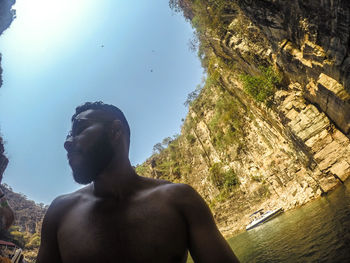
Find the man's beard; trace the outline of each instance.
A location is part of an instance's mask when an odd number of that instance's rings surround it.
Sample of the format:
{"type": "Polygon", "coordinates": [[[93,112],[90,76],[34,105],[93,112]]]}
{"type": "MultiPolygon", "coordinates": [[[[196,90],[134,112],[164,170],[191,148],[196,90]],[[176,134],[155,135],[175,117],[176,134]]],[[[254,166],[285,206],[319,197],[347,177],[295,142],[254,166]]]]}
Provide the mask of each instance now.
{"type": "Polygon", "coordinates": [[[72,168],[73,172],[73,178],[77,183],[85,185],[90,183],[96,180],[101,172],[109,165],[112,160],[114,155],[114,151],[112,146],[108,140],[105,136],[101,136],[101,138],[97,141],[93,147],[86,152],[83,156],[83,160],[79,167],[72,168]]]}

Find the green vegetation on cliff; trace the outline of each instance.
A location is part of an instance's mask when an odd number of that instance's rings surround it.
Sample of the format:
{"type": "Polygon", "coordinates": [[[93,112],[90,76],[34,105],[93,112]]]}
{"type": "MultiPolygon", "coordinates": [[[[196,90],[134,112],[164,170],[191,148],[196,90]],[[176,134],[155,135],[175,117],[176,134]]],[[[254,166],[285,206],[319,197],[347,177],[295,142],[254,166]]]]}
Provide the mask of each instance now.
{"type": "Polygon", "coordinates": [[[235,173],[231,168],[228,170],[226,172],[222,164],[223,163],[215,163],[209,170],[210,174],[210,178],[213,184],[221,190],[228,191],[232,190],[233,187],[239,184],[239,181],[236,174],[235,173]]]}
{"type": "Polygon", "coordinates": [[[244,88],[245,92],[251,96],[258,102],[262,102],[267,104],[268,106],[272,104],[273,100],[273,96],[275,93],[282,80],[281,75],[276,72],[272,67],[265,67],[261,66],[259,67],[261,74],[257,76],[253,76],[248,74],[241,74],[240,77],[243,83],[244,88]]]}
{"type": "Polygon", "coordinates": [[[227,26],[230,19],[230,14],[232,14],[232,6],[236,4],[232,1],[220,0],[170,0],[169,3],[170,8],[176,12],[182,12],[185,18],[191,22],[193,26],[197,29],[199,34],[203,34],[208,28],[219,33],[223,34],[227,26]]]}
{"type": "Polygon", "coordinates": [[[35,260],[40,243],[40,238],[41,226],[43,218],[47,208],[44,204],[36,204],[33,200],[28,200],[26,196],[22,194],[13,192],[13,190],[6,184],[0,185],[3,192],[4,192],[9,204],[15,213],[15,223],[6,231],[0,232],[0,239],[3,240],[12,242],[23,249],[26,260],[30,262],[34,262],[35,260]]]}
{"type": "Polygon", "coordinates": [[[197,50],[200,59],[204,68],[208,68],[209,59],[208,55],[213,48],[211,41],[214,35],[220,38],[224,36],[227,30],[227,28],[232,17],[235,13],[235,8],[236,4],[232,1],[218,0],[170,0],[169,5],[172,10],[176,12],[181,12],[190,23],[195,30],[194,35],[190,42],[190,47],[193,51],[197,50]]]}
{"type": "Polygon", "coordinates": [[[21,227],[17,225],[14,225],[10,227],[8,231],[4,232],[2,236],[2,239],[6,239],[6,240],[14,243],[19,247],[27,249],[36,249],[39,247],[40,243],[40,234],[38,233],[31,234],[31,233],[25,231],[21,231],[21,227]]]}
{"type": "MultiPolygon", "coordinates": [[[[237,174],[229,165],[229,160],[234,157],[242,146],[242,141],[244,133],[243,120],[246,112],[237,99],[230,94],[227,90],[223,88],[220,82],[220,76],[216,70],[209,70],[215,74],[211,75],[208,71],[208,76],[205,82],[198,86],[194,92],[189,95],[185,104],[189,106],[189,114],[183,124],[181,135],[174,136],[173,138],[165,138],[162,143],[158,143],[153,147],[154,154],[144,163],[135,167],[138,174],[178,182],[189,183],[193,185],[194,174],[199,172],[197,164],[201,165],[200,173],[206,174],[208,183],[219,192],[214,196],[217,196],[219,201],[224,201],[223,197],[228,195],[235,187],[239,185],[239,180],[237,174]],[[213,161],[213,154],[218,154],[222,157],[220,161],[213,161]],[[208,138],[203,137],[203,132],[207,134],[208,138]],[[207,117],[209,111],[211,117],[207,117]]],[[[207,197],[209,202],[214,197],[207,197]]]]}
{"type": "MultiPolygon", "coordinates": [[[[254,40],[255,45],[266,44],[259,34],[250,28],[250,21],[242,14],[240,9],[235,1],[215,0],[170,0],[168,5],[176,12],[182,12],[185,18],[189,20],[195,31],[190,47],[194,50],[198,50],[198,55],[204,68],[208,74],[207,83],[213,82],[217,83],[223,74],[222,70],[227,71],[234,71],[243,83],[245,92],[255,99],[258,102],[262,102],[270,106],[273,101],[273,96],[282,81],[282,76],[270,65],[268,61],[261,60],[258,55],[248,50],[241,58],[248,64],[252,65],[254,74],[248,72],[236,65],[239,62],[228,59],[227,54],[217,54],[217,49],[213,43],[219,39],[222,40],[229,31],[244,39],[254,40]],[[231,23],[234,18],[235,22],[231,23]]],[[[188,95],[197,95],[197,88],[193,93],[188,95]]]]}
{"type": "MultiPolygon", "coordinates": [[[[214,199],[222,202],[240,183],[237,173],[230,167],[230,163],[244,147],[244,124],[247,113],[246,106],[224,86],[222,76],[233,68],[232,61],[216,56],[211,41],[212,36],[224,36],[235,9],[233,2],[225,1],[170,1],[170,6],[177,12],[182,11],[184,15],[192,24],[195,29],[195,42],[199,57],[206,72],[206,78],[195,90],[188,95],[185,105],[189,107],[189,113],[183,124],[181,134],[170,139],[166,139],[161,143],[157,143],[154,147],[153,155],[144,163],[136,167],[136,171],[142,175],[178,182],[188,183],[195,185],[201,182],[195,182],[197,173],[201,173],[200,177],[205,178],[205,184],[209,184],[212,192],[204,195],[209,203],[214,199]]],[[[258,79],[269,87],[269,76],[270,72],[268,67],[258,79]]]]}

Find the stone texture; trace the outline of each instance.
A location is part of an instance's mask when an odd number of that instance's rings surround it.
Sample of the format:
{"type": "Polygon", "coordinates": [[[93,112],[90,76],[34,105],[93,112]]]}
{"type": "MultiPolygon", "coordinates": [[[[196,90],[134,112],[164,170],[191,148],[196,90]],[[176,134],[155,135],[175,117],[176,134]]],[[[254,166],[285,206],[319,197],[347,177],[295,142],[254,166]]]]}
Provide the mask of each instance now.
{"type": "Polygon", "coordinates": [[[239,6],[243,11],[259,28],[268,41],[275,56],[274,60],[291,81],[300,83],[305,86],[309,83],[318,79],[316,87],[309,85],[304,96],[313,103],[318,105],[333,122],[347,135],[350,131],[350,107],[349,103],[350,75],[349,39],[350,35],[350,2],[346,0],[334,1],[293,1],[277,0],[253,1],[239,0],[239,6]]]}
{"type": "MultiPolygon", "coordinates": [[[[15,0],[0,0],[0,35],[9,27],[13,20],[15,15],[15,11],[12,10],[12,6],[15,2],[15,0]]],[[[4,154],[4,150],[3,141],[0,135],[0,184],[1,182],[3,173],[5,170],[7,166],[8,162],[8,160],[4,154]]],[[[2,85],[2,77],[1,58],[1,53],[0,55],[0,88],[2,85]]]]}
{"type": "Polygon", "coordinates": [[[16,11],[12,10],[12,6],[15,4],[15,0],[0,0],[0,35],[10,26],[15,16],[15,12],[16,11]]]}
{"type": "Polygon", "coordinates": [[[8,160],[4,154],[4,148],[2,139],[0,136],[0,183],[2,180],[2,176],[7,166],[8,162],[8,160]]]}
{"type": "MultiPolygon", "coordinates": [[[[15,11],[11,9],[13,4],[14,6],[15,0],[0,0],[0,35],[9,27],[13,20],[15,16],[15,11]]],[[[0,55],[0,88],[2,85],[2,79],[1,74],[2,76],[1,59],[1,53],[0,55]]]]}
{"type": "Polygon", "coordinates": [[[341,179],[343,182],[349,177],[350,173],[350,167],[349,163],[345,160],[342,160],[336,163],[330,168],[330,172],[331,172],[341,179]]]}
{"type": "Polygon", "coordinates": [[[326,113],[345,134],[349,134],[350,130],[350,96],[339,83],[325,74],[321,74],[316,84],[312,81],[306,86],[305,93],[305,97],[310,101],[320,107],[321,110],[326,113]]]}
{"type": "MultiPolygon", "coordinates": [[[[16,0],[0,0],[0,35],[9,27],[14,17],[15,12],[11,9],[16,0]]],[[[0,211],[0,231],[3,228],[8,228],[12,223],[14,219],[14,213],[10,207],[5,208],[1,206],[0,211]]],[[[2,137],[0,135],[0,185],[2,180],[4,172],[8,164],[8,160],[4,153],[4,146],[2,137]]],[[[0,53],[0,88],[3,82],[2,79],[2,74],[1,61],[2,57],[0,53]]]]}

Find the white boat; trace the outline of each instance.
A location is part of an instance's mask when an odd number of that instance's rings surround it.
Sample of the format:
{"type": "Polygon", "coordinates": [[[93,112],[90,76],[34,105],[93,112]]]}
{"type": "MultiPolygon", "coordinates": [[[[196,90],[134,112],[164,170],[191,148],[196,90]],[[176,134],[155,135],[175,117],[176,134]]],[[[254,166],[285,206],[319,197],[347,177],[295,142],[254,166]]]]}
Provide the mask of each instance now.
{"type": "Polygon", "coordinates": [[[263,209],[261,209],[257,211],[250,215],[251,220],[252,220],[250,224],[248,226],[247,224],[246,230],[248,230],[253,228],[273,218],[283,212],[283,208],[279,208],[277,209],[263,213],[263,209]]]}

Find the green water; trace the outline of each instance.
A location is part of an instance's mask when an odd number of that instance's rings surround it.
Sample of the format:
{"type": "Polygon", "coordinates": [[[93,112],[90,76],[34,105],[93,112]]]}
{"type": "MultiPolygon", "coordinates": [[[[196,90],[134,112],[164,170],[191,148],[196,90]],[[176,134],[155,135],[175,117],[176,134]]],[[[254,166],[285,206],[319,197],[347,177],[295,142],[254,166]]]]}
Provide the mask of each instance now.
{"type": "Polygon", "coordinates": [[[252,263],[257,262],[261,263],[286,262],[296,263],[297,262],[326,262],[335,263],[350,262],[350,180],[345,185],[340,187],[330,194],[293,211],[287,211],[276,218],[262,225],[248,231],[239,234],[228,240],[228,241],[235,253],[242,263],[246,262],[252,263]]]}

